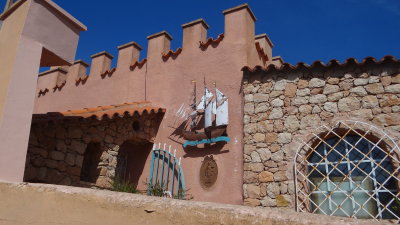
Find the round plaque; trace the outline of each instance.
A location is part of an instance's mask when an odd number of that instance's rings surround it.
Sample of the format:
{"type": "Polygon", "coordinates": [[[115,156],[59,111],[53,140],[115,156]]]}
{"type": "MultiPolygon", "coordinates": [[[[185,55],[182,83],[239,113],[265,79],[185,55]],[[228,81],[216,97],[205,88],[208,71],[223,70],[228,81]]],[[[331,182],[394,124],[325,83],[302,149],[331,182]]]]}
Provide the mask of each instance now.
{"type": "Polygon", "coordinates": [[[206,189],[211,187],[212,186],[213,186],[217,179],[218,175],[218,168],[216,163],[211,154],[210,156],[206,156],[203,161],[200,170],[200,182],[202,187],[206,189]]]}

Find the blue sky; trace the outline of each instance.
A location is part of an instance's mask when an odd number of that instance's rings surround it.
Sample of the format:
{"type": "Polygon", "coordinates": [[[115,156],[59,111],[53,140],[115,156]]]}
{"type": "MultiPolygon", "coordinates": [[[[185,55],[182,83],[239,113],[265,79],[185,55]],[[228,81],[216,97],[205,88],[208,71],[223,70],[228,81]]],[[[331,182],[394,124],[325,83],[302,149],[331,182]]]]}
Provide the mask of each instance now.
{"type": "MultiPolygon", "coordinates": [[[[200,1],[178,0],[128,1],[92,0],[77,1],[53,0],[69,12],[88,27],[88,31],[82,33],[79,44],[76,58],[85,60],[90,63],[90,55],[105,50],[117,57],[117,46],[134,40],[145,48],[147,44],[146,36],[166,29],[173,37],[172,48],[181,47],[182,35],[181,24],[200,18],[204,19],[210,26],[208,37],[214,37],[223,32],[224,20],[222,11],[243,3],[248,3],[256,16],[256,34],[267,33],[275,45],[273,56],[281,55],[286,62],[294,64],[301,62],[311,63],[317,60],[328,61],[333,58],[342,61],[350,57],[360,60],[367,56],[379,58],[385,55],[392,55],[400,59],[400,0],[255,0],[241,1],[237,0],[213,1],[206,0],[200,1]]],[[[141,58],[146,57],[146,49],[141,51],[141,58]]],[[[2,0],[0,7],[3,7],[5,0],[2,0]]]]}

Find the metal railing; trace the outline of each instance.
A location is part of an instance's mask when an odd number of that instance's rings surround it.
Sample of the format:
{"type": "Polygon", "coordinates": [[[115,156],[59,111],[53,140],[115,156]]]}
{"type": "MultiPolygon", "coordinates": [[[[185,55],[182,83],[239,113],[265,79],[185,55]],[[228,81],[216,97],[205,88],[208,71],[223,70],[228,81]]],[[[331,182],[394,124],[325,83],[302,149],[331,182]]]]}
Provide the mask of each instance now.
{"type": "Polygon", "coordinates": [[[148,195],[158,196],[162,196],[172,198],[185,199],[185,183],[183,170],[181,166],[181,158],[177,159],[176,154],[176,148],[172,154],[170,145],[167,151],[165,143],[161,149],[161,143],[159,143],[157,148],[155,143],[152,151],[152,157],[150,169],[150,175],[148,185],[148,195]]]}
{"type": "Polygon", "coordinates": [[[302,212],[308,212],[336,216],[379,220],[384,219],[393,219],[400,222],[400,202],[399,195],[400,173],[399,148],[395,141],[379,128],[363,122],[346,120],[337,122],[334,127],[321,126],[309,141],[301,140],[302,144],[295,156],[295,166],[296,210],[302,212]]]}

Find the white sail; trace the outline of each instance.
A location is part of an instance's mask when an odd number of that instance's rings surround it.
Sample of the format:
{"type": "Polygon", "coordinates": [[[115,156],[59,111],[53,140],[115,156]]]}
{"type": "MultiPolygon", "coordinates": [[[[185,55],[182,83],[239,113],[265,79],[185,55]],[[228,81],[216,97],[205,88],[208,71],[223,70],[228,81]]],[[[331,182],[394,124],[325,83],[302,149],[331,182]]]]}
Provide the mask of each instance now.
{"type": "Polygon", "coordinates": [[[207,102],[208,104],[209,100],[213,97],[212,91],[211,93],[206,87],[205,90],[205,94],[201,99],[199,102],[199,103],[196,108],[198,110],[204,110],[205,108],[205,103],[207,102]]]}
{"type": "Polygon", "coordinates": [[[204,128],[208,128],[208,127],[212,126],[213,116],[214,115],[213,112],[213,104],[214,106],[213,102],[215,101],[211,101],[207,104],[204,114],[204,128]]]}
{"type": "Polygon", "coordinates": [[[216,104],[216,124],[217,126],[224,125],[228,125],[228,100],[226,96],[221,92],[217,89],[216,90],[217,99],[216,104]]]}

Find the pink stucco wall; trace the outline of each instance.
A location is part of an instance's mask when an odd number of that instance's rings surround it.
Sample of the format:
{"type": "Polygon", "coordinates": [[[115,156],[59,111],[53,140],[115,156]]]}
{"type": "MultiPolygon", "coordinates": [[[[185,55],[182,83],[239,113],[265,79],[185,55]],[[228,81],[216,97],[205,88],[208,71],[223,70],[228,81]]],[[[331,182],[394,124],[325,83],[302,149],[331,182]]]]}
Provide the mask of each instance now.
{"type": "Polygon", "coordinates": [[[3,13],[0,17],[3,22],[0,32],[0,147],[0,179],[11,181],[22,181],[24,173],[26,155],[36,87],[38,69],[43,66],[65,65],[73,61],[80,31],[86,30],[85,26],[80,23],[50,0],[20,0],[3,13]]]}
{"type": "MultiPolygon", "coordinates": [[[[89,78],[84,82],[76,83],[76,79],[83,76],[86,67],[82,62],[78,62],[68,68],[66,83],[62,88],[54,89],[60,76],[57,72],[47,74],[39,78],[34,113],[56,112],[89,107],[147,100],[151,102],[154,106],[166,108],[166,113],[160,126],[155,142],[165,143],[177,149],[177,155],[182,158],[182,163],[185,174],[186,185],[195,200],[238,204],[242,204],[243,154],[243,108],[241,84],[242,80],[241,68],[246,65],[251,66],[265,64],[256,49],[254,27],[255,18],[247,4],[225,11],[225,28],[223,40],[218,43],[214,42],[205,48],[200,48],[199,41],[206,42],[207,33],[207,25],[201,20],[188,24],[183,25],[183,44],[181,53],[167,58],[161,56],[170,50],[170,36],[166,33],[149,36],[147,63],[132,70],[128,67],[139,59],[139,46],[133,43],[120,47],[116,71],[103,76],[100,75],[110,69],[112,56],[105,53],[94,55],[92,60],[89,78]],[[232,140],[226,144],[215,144],[207,147],[189,148],[183,149],[182,144],[184,140],[176,134],[176,130],[169,126],[179,126],[179,122],[174,124],[176,113],[182,104],[190,104],[189,100],[193,89],[193,80],[197,81],[197,98],[201,98],[204,76],[208,87],[212,89],[214,81],[218,89],[225,93],[229,98],[229,118],[228,135],[232,140]],[[213,154],[219,168],[218,178],[215,185],[209,189],[205,190],[201,187],[199,174],[202,161],[205,155],[213,154]],[[38,93],[46,89],[50,90],[43,95],[38,93]]],[[[145,180],[148,172],[144,172],[141,179],[145,180]]],[[[262,46],[272,47],[264,44],[262,46]]]]}

